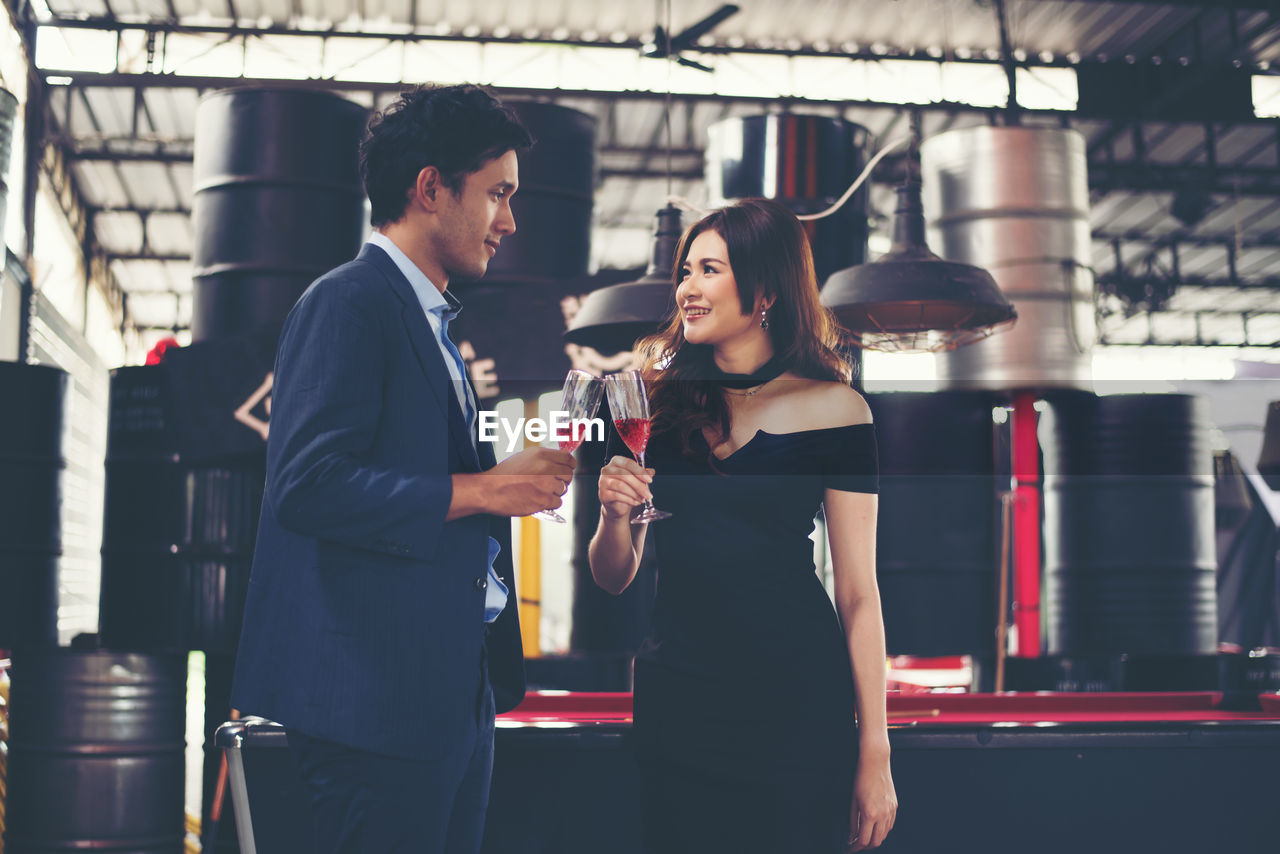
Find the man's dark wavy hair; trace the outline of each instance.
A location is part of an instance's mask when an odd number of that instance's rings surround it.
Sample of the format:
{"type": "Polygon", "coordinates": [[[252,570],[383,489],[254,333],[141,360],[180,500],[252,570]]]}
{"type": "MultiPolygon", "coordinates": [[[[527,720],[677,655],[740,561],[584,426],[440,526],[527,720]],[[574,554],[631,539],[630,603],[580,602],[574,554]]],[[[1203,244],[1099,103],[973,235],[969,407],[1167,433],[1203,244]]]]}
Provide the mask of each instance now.
{"type": "Polygon", "coordinates": [[[372,117],[360,150],[361,174],[372,209],[371,224],[376,228],[399,220],[404,216],[409,192],[423,167],[434,166],[440,171],[442,181],[456,196],[460,194],[466,175],[481,168],[486,162],[511,150],[524,151],[534,142],[513,111],[478,86],[467,84],[452,86],[419,86],[404,93],[395,103],[372,117]]]}

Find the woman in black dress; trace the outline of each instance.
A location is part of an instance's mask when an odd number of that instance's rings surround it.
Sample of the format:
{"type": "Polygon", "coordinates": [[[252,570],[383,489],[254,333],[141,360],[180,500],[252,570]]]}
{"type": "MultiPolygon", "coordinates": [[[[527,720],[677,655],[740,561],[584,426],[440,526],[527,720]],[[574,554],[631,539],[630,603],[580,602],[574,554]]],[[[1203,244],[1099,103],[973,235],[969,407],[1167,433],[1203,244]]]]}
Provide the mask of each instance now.
{"type": "Polygon", "coordinates": [[[884,632],[875,575],[876,463],[874,430],[866,401],[849,386],[849,365],[836,353],[833,321],[820,303],[809,243],[791,211],[769,200],[746,200],[711,213],[686,230],[676,255],[676,316],[664,331],[641,344],[654,424],[645,470],[620,448],[602,470],[599,483],[601,518],[589,552],[594,579],[602,588],[618,594],[634,580],[649,525],[630,525],[634,509],[648,497],[673,516],[654,524],[658,579],[653,624],[635,664],[635,743],[645,782],[646,846],[654,852],[833,854],[878,846],[893,825],[897,809],[886,729],[884,632]],[[815,574],[811,533],[818,508],[825,512],[833,566],[835,608],[815,574]]]}

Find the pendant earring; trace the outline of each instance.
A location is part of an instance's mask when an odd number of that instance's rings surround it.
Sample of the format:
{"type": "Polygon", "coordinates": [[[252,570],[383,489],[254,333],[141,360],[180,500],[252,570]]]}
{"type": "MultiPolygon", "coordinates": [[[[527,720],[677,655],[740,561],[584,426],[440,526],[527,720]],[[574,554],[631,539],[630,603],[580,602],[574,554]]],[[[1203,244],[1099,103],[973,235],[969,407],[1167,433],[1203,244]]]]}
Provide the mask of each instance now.
{"type": "Polygon", "coordinates": [[[769,326],[767,315],[767,309],[762,309],[761,313],[761,317],[760,326],[763,330],[768,330],[769,326]]]}

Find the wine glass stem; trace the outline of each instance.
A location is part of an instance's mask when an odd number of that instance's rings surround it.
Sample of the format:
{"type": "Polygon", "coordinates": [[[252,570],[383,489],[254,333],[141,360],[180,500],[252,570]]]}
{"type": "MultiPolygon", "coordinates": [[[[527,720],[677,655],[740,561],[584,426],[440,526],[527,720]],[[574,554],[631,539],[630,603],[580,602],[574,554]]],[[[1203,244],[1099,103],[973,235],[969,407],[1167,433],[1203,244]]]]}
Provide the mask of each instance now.
{"type": "MultiPolygon", "coordinates": [[[[645,455],[643,451],[636,454],[639,464],[643,470],[645,467],[645,455]]],[[[641,506],[643,511],[651,510],[653,507],[651,499],[646,499],[641,506]]]]}

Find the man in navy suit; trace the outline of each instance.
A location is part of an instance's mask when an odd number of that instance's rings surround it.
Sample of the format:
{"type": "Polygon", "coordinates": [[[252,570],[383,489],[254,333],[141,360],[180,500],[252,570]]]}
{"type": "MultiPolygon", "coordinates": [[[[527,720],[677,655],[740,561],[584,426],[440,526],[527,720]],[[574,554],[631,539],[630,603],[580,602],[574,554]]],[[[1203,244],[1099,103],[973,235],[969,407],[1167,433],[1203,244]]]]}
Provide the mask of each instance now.
{"type": "Polygon", "coordinates": [[[516,230],[509,202],[518,185],[517,153],[532,141],[513,113],[475,86],[414,89],[373,120],[360,152],[375,231],[358,258],[317,279],[300,298],[285,323],[278,349],[267,455],[267,482],[232,695],[235,708],[281,722],[288,728],[290,752],[314,805],[316,852],[475,854],[480,845],[491,770],[494,714],[517,705],[524,693],[523,661],[511,571],[509,518],[559,505],[572,476],[573,458],[560,450],[531,449],[495,464],[492,448],[477,441],[475,396],[446,327],[461,305],[447,288],[453,278],[479,279],[504,238],[516,230]]]}

